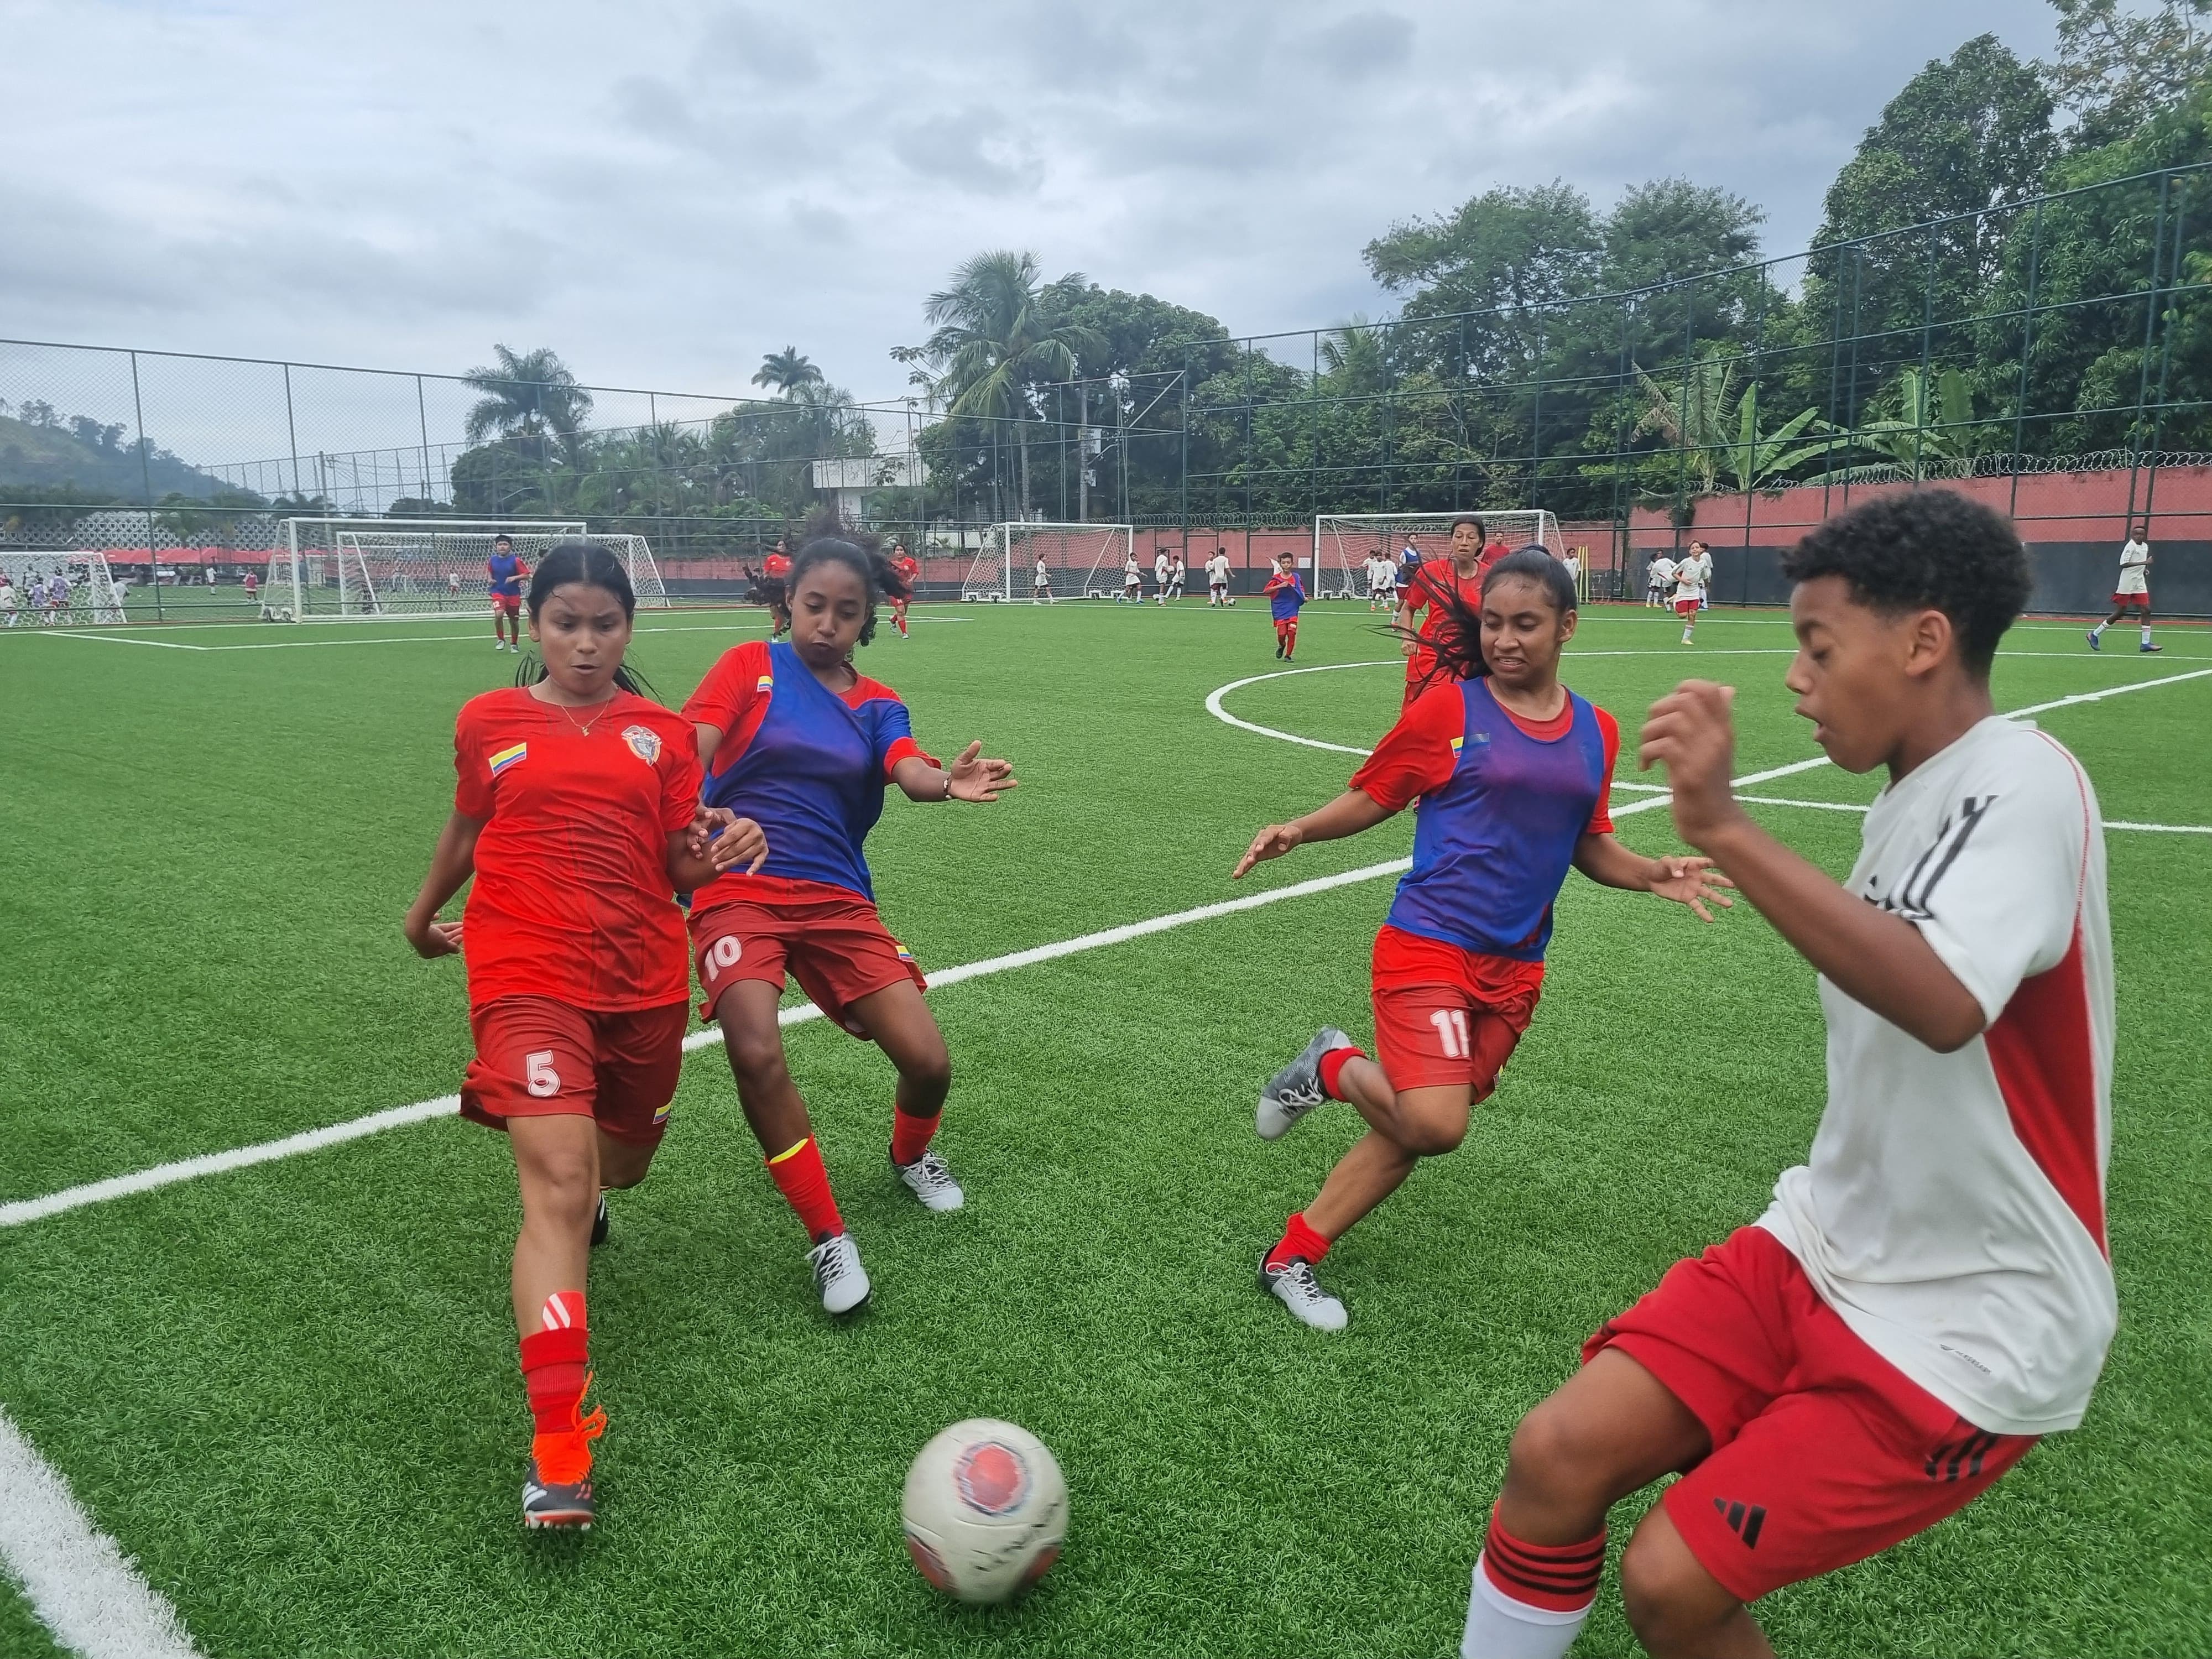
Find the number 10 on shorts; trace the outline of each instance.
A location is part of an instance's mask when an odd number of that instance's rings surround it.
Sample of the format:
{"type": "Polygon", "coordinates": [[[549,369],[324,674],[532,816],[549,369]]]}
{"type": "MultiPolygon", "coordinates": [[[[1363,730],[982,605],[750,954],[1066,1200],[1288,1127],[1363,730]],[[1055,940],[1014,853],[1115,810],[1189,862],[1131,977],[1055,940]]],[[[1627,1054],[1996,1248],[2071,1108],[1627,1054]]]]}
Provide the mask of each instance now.
{"type": "Polygon", "coordinates": [[[1471,1052],[1467,1017],[1464,1009],[1437,1009],[1429,1015],[1430,1022],[1438,1032],[1445,1057],[1449,1059],[1466,1059],[1471,1052]]]}

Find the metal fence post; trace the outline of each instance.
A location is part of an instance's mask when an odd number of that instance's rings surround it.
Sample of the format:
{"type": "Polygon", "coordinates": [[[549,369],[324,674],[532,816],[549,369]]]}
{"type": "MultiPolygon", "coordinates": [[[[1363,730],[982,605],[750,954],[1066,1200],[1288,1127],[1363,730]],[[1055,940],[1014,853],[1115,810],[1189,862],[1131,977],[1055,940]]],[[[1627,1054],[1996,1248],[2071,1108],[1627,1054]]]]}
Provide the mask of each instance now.
{"type": "MultiPolygon", "coordinates": [[[[2127,512],[2130,525],[2134,520],[2137,480],[2142,462],[2142,419],[2148,396],[2148,380],[2152,344],[2158,317],[2169,197],[2172,174],[2161,173],[2158,210],[2155,222],[2149,284],[2146,300],[2146,312],[2137,402],[2130,428],[2131,456],[2127,512]]],[[[2177,267],[2179,250],[2176,248],[2177,267]]]]}
{"type": "Polygon", "coordinates": [[[2039,198],[2033,216],[2027,285],[2022,317],[2022,331],[2014,423],[2014,441],[2008,517],[2016,516],[2021,463],[2024,456],[2024,425],[2029,397],[2041,235],[2045,203],[2039,198]]]}
{"type": "Polygon", "coordinates": [[[133,389],[134,416],[137,429],[137,444],[142,470],[142,497],[144,507],[148,551],[149,557],[149,583],[153,588],[157,622],[164,618],[159,578],[159,554],[155,544],[152,494],[150,484],[149,446],[145,430],[137,354],[134,349],[129,355],[133,389]]]}

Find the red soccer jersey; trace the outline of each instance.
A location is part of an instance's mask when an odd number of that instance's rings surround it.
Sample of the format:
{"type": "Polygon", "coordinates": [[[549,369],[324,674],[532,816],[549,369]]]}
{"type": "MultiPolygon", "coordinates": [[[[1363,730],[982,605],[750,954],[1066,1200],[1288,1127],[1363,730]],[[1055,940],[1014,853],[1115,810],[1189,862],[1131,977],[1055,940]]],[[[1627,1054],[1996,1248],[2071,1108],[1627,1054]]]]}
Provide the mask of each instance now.
{"type": "MultiPolygon", "coordinates": [[[[1392,811],[1400,811],[1414,799],[1435,794],[1451,781],[1459,766],[1467,726],[1466,708],[1457,684],[1433,685],[1411,704],[1347,783],[1392,811]]],[[[1613,827],[1609,813],[1609,794],[1620,745],[1619,724],[1607,710],[1592,706],[1603,744],[1604,781],[1584,831],[1590,834],[1610,834],[1613,827]]],[[[1498,710],[1523,733],[1540,742],[1557,742],[1571,731],[1575,710],[1569,698],[1555,718],[1543,722],[1525,718],[1498,703],[1498,710]]]]}
{"type": "Polygon", "coordinates": [[[678,714],[626,691],[587,710],[542,702],[522,687],[480,694],[461,708],[455,729],[456,811],[483,823],[462,933],[472,1008],[514,994],[548,997],[590,1012],[624,1012],[688,1000],[689,967],[684,923],[666,872],[666,837],[693,821],[702,779],[693,727],[678,714]]]}
{"type": "Polygon", "coordinates": [[[781,580],[788,576],[792,567],[792,562],[788,556],[781,554],[772,553],[766,556],[763,565],[763,573],[769,580],[781,580]]]}
{"type": "Polygon", "coordinates": [[[920,568],[916,561],[909,555],[902,555],[891,562],[892,568],[902,580],[911,587],[919,576],[920,568]]]}
{"type": "MultiPolygon", "coordinates": [[[[1423,563],[1401,591],[1401,600],[1423,641],[1436,639],[1447,629],[1456,630],[1458,625],[1447,596],[1455,592],[1471,611],[1479,613],[1481,602],[1481,569],[1471,576],[1461,576],[1449,560],[1423,563]]],[[[1408,678],[1419,678],[1430,673],[1437,661],[1434,650],[1423,644],[1408,660],[1408,678]]]]}

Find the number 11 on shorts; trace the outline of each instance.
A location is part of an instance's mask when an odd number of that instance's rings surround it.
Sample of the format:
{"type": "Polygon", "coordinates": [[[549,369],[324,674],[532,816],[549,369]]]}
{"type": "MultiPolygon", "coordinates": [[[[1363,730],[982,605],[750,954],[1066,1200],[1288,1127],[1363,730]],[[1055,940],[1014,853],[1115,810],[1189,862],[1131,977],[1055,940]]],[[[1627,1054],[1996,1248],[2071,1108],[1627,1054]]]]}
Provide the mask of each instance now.
{"type": "Polygon", "coordinates": [[[1466,1059],[1471,1052],[1466,1012],[1463,1009],[1437,1009],[1430,1014],[1430,1022],[1438,1031],[1445,1057],[1449,1059],[1466,1059]]]}

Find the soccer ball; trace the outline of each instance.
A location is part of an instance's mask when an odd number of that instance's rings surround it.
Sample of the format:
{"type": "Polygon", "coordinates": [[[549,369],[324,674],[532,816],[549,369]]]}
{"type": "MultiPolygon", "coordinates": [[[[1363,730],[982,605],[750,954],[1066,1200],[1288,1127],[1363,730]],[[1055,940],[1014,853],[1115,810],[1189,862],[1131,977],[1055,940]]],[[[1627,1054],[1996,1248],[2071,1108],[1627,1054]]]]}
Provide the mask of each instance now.
{"type": "Polygon", "coordinates": [[[980,1418],[957,1423],[934,1437],[915,1458],[905,1480],[902,1518],[908,1551],[918,1570],[935,1588],[965,1603],[993,1603],[1006,1601],[1038,1580],[1058,1557],[1066,1530],[1068,1508],[1066,1484],[1054,1456],[1033,1434],[1009,1422],[980,1418]]]}

